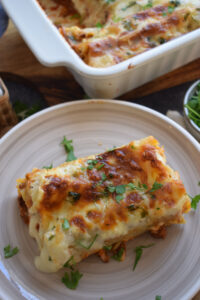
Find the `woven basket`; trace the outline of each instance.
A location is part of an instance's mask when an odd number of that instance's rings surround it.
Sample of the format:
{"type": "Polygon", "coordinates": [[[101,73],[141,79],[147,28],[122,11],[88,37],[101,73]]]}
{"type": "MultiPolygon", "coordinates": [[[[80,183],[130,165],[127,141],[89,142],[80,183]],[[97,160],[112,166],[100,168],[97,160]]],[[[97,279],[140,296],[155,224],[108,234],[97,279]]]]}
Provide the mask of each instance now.
{"type": "Polygon", "coordinates": [[[0,137],[1,137],[10,129],[16,124],[17,124],[18,120],[16,115],[12,108],[12,106],[9,100],[9,95],[8,91],[1,78],[0,79],[0,137]],[[1,90],[3,90],[3,94],[2,96],[1,90]]]}

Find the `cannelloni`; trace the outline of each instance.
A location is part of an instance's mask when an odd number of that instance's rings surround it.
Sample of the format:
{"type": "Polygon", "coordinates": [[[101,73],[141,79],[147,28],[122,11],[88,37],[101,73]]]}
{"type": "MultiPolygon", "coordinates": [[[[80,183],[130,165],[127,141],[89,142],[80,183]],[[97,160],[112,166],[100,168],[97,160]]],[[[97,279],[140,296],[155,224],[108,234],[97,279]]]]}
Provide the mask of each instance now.
{"type": "Polygon", "coordinates": [[[35,238],[39,247],[40,253],[35,259],[35,264],[38,269],[45,272],[56,272],[71,258],[78,262],[94,253],[100,253],[105,246],[109,247],[117,243],[125,242],[147,231],[151,231],[155,234],[161,232],[163,227],[172,224],[184,223],[183,213],[187,213],[190,209],[190,200],[180,179],[178,172],[173,171],[167,164],[163,149],[155,138],[151,136],[143,139],[134,141],[126,145],[95,155],[90,156],[65,163],[55,168],[49,169],[34,169],[22,179],[18,179],[17,184],[21,216],[28,223],[30,235],[35,238]]]}

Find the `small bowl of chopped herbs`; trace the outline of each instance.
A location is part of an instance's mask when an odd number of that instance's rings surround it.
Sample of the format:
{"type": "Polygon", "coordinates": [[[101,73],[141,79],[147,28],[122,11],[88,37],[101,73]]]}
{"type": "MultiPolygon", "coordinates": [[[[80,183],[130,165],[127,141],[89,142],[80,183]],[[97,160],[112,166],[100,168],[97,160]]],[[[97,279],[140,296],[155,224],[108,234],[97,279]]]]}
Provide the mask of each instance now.
{"type": "Polygon", "coordinates": [[[185,95],[184,100],[184,118],[186,125],[188,129],[197,140],[200,141],[200,80],[198,80],[189,88],[185,95]]]}

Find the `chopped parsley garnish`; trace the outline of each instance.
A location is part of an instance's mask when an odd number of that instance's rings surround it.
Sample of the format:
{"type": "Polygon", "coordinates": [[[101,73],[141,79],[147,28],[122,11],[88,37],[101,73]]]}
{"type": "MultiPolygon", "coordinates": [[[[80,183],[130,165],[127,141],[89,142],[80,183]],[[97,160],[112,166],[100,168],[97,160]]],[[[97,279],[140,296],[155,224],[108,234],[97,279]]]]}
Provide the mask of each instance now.
{"type": "Polygon", "coordinates": [[[137,186],[133,183],[129,183],[127,186],[133,190],[143,191],[147,189],[148,188],[146,184],[144,184],[138,183],[138,186],[137,186]]]}
{"type": "Polygon", "coordinates": [[[113,193],[115,191],[116,187],[114,186],[108,186],[107,188],[110,193],[113,193]]]}
{"type": "Polygon", "coordinates": [[[81,167],[81,170],[84,171],[86,170],[86,167],[81,167]]]}
{"type": "Polygon", "coordinates": [[[99,21],[96,25],[97,28],[101,29],[103,26],[99,21]]]}
{"type": "Polygon", "coordinates": [[[173,13],[173,12],[175,9],[176,8],[172,6],[168,6],[168,12],[169,14],[173,13]]]}
{"type": "Polygon", "coordinates": [[[176,7],[180,5],[180,1],[178,0],[170,0],[170,4],[172,4],[176,7]]]}
{"type": "Polygon", "coordinates": [[[104,167],[105,164],[103,163],[96,167],[97,170],[99,170],[104,167]]]}
{"type": "Polygon", "coordinates": [[[82,17],[80,15],[76,13],[76,14],[73,15],[69,18],[74,19],[80,19],[82,17]]]}
{"type": "Polygon", "coordinates": [[[67,158],[66,160],[67,162],[70,161],[76,160],[76,158],[74,154],[74,148],[72,144],[73,141],[71,140],[67,140],[67,139],[64,135],[64,137],[61,143],[64,147],[67,154],[67,158]]]}
{"type": "Polygon", "coordinates": [[[102,173],[101,176],[101,181],[100,179],[99,184],[101,184],[108,179],[107,178],[107,177],[105,173],[102,173]]]}
{"type": "Polygon", "coordinates": [[[149,190],[149,193],[151,193],[163,187],[163,184],[161,184],[155,181],[153,184],[152,188],[149,190]]]}
{"type": "Polygon", "coordinates": [[[12,249],[11,250],[11,246],[10,245],[6,245],[8,246],[4,247],[4,258],[8,259],[9,258],[10,258],[18,253],[19,251],[18,247],[16,247],[12,249]]]}
{"type": "Polygon", "coordinates": [[[64,267],[65,267],[69,268],[73,270],[73,265],[77,264],[76,263],[74,259],[74,256],[71,256],[63,266],[64,267]]]}
{"type": "Polygon", "coordinates": [[[189,119],[191,119],[200,129],[200,83],[198,83],[195,93],[193,95],[185,106],[188,110],[188,115],[189,119]]]}
{"type": "Polygon", "coordinates": [[[121,200],[123,200],[123,195],[117,195],[116,198],[116,202],[119,203],[120,203],[121,200]]]}
{"type": "Polygon", "coordinates": [[[129,8],[137,4],[136,1],[130,1],[127,6],[124,7],[120,10],[125,11],[129,8]]]}
{"type": "Polygon", "coordinates": [[[158,295],[156,295],[155,300],[162,300],[162,297],[158,295]]]}
{"type": "Polygon", "coordinates": [[[91,160],[91,159],[87,161],[88,166],[87,169],[92,170],[94,167],[98,162],[97,160],[91,160]]]}
{"type": "Polygon", "coordinates": [[[77,288],[78,284],[80,279],[82,278],[83,274],[81,274],[77,269],[76,271],[72,271],[71,270],[70,275],[67,273],[65,273],[63,279],[62,277],[62,281],[68,288],[73,290],[77,288]]]}
{"type": "Polygon", "coordinates": [[[73,198],[73,202],[75,202],[79,200],[81,195],[80,193],[70,191],[69,193],[68,191],[68,196],[73,198]]]}
{"type": "Polygon", "coordinates": [[[28,107],[28,105],[19,100],[18,100],[13,104],[13,108],[19,120],[20,121],[25,119],[26,118],[39,111],[42,109],[41,105],[39,103],[32,105],[34,106],[28,107]]]}
{"type": "Polygon", "coordinates": [[[112,245],[108,246],[104,246],[103,249],[109,251],[112,249],[112,245]]]}
{"type": "Polygon", "coordinates": [[[144,10],[152,7],[153,5],[153,1],[151,0],[149,0],[147,4],[141,8],[143,8],[143,10],[144,10]]]}
{"type": "Polygon", "coordinates": [[[195,211],[197,208],[197,204],[199,203],[200,199],[200,194],[197,195],[193,197],[190,197],[192,201],[191,202],[191,206],[195,211]]]}
{"type": "Polygon", "coordinates": [[[64,219],[64,222],[62,223],[62,227],[64,230],[68,230],[70,227],[70,225],[67,219],[64,219]]]}
{"type": "Polygon", "coordinates": [[[134,206],[136,205],[131,204],[133,205],[130,205],[127,207],[129,211],[133,211],[137,209],[138,208],[134,206]]]}
{"type": "Polygon", "coordinates": [[[51,235],[48,239],[49,241],[53,239],[55,236],[56,235],[51,235]]]}
{"type": "Polygon", "coordinates": [[[135,259],[134,263],[133,270],[134,271],[142,255],[143,251],[143,249],[151,247],[155,244],[153,243],[148,245],[137,246],[134,250],[134,251],[136,255],[135,254],[135,259]]]}
{"type": "Polygon", "coordinates": [[[81,243],[83,242],[78,241],[77,243],[82,247],[88,250],[92,247],[98,236],[98,235],[97,233],[91,242],[88,246],[86,246],[83,244],[81,243]]]}
{"type": "Polygon", "coordinates": [[[117,186],[116,187],[116,192],[117,194],[121,194],[125,193],[125,185],[119,185],[117,186]]]}
{"type": "Polygon", "coordinates": [[[52,164],[48,166],[44,166],[41,168],[46,169],[52,169],[53,168],[53,164],[52,164]]]}
{"type": "Polygon", "coordinates": [[[131,148],[135,150],[137,148],[133,145],[131,145],[131,148]]]}
{"type": "Polygon", "coordinates": [[[105,3],[109,4],[116,1],[117,0],[105,0],[105,3]]]}
{"type": "Polygon", "coordinates": [[[159,43],[162,44],[166,43],[166,39],[165,39],[161,37],[159,39],[159,43]]]}
{"type": "Polygon", "coordinates": [[[111,257],[117,261],[121,261],[122,259],[123,254],[125,249],[123,248],[121,248],[111,257]]]}
{"type": "Polygon", "coordinates": [[[198,186],[200,186],[200,180],[198,183],[198,186]]]}

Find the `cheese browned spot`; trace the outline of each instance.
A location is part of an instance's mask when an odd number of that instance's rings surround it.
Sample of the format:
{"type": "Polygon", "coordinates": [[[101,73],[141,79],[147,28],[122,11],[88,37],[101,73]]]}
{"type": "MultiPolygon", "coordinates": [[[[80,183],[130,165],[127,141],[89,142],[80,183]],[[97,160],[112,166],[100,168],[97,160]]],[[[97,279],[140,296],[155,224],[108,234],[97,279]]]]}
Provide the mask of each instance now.
{"type": "Polygon", "coordinates": [[[54,272],[60,269],[70,257],[74,257],[76,263],[94,253],[98,253],[104,261],[108,260],[106,253],[102,250],[105,245],[111,245],[117,259],[123,260],[125,256],[125,250],[120,250],[121,258],[117,254],[118,245],[125,249],[121,243],[139,235],[146,231],[150,231],[155,235],[164,237],[164,225],[184,223],[183,214],[190,210],[190,200],[180,179],[178,173],[174,171],[167,165],[163,148],[159,146],[158,141],[151,136],[97,155],[93,155],[70,162],[65,163],[55,168],[49,169],[34,169],[23,178],[18,180],[18,188],[20,212],[25,222],[29,222],[29,231],[31,236],[36,239],[40,250],[40,255],[36,257],[35,262],[37,268],[42,271],[49,272],[54,272]],[[65,219],[69,224],[68,229],[63,226],[65,219]],[[51,261],[47,260],[50,255],[51,261]]]}

